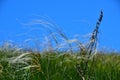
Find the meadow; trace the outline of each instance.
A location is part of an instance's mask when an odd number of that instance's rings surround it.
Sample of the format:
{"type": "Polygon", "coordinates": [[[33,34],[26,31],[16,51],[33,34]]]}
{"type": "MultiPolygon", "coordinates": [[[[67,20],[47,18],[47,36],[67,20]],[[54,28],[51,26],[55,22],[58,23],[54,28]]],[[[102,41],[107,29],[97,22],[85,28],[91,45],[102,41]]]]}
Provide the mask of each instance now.
{"type": "Polygon", "coordinates": [[[84,59],[79,59],[78,56],[79,58],[78,54],[58,53],[53,53],[47,52],[43,54],[37,53],[33,53],[29,52],[23,53],[18,52],[14,53],[13,52],[12,50],[0,50],[0,80],[104,80],[119,80],[120,78],[120,55],[115,53],[107,54],[99,53],[95,55],[92,59],[88,60],[88,64],[84,74],[84,70],[85,64],[86,63],[84,59]]]}
{"type": "Polygon", "coordinates": [[[120,78],[120,54],[118,53],[112,52],[108,54],[109,53],[101,52],[97,51],[98,32],[100,24],[102,20],[103,14],[102,10],[101,13],[95,28],[88,39],[87,44],[82,43],[79,39],[75,38],[74,39],[70,39],[60,30],[49,23],[44,21],[39,21],[38,25],[39,24],[40,24],[44,25],[50,35],[49,36],[45,36],[45,40],[43,40],[43,44],[41,43],[35,42],[36,47],[35,48],[31,47],[24,47],[20,48],[20,47],[8,42],[6,42],[0,46],[0,80],[119,80],[120,78]],[[53,32],[56,31],[56,33],[53,32]]]}

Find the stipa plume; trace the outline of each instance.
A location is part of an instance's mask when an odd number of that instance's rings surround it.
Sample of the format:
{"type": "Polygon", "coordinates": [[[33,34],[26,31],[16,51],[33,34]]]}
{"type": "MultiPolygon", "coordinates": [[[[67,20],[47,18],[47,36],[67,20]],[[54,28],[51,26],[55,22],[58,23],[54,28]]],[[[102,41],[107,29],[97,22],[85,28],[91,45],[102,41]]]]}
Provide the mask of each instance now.
{"type": "Polygon", "coordinates": [[[35,19],[30,22],[26,24],[23,25],[31,26],[31,27],[30,31],[27,32],[32,33],[33,33],[37,28],[39,33],[40,32],[39,34],[36,35],[41,35],[41,34],[41,32],[45,31],[44,32],[46,33],[43,33],[42,34],[44,34],[44,37],[42,36],[39,37],[43,39],[37,39],[36,41],[30,38],[25,40],[25,42],[26,40],[28,44],[29,40],[31,44],[32,40],[34,42],[37,49],[35,50],[41,53],[48,52],[58,52],[73,53],[80,53],[80,58],[81,57],[87,58],[88,59],[87,57],[91,55],[91,57],[96,54],[97,44],[97,36],[99,27],[102,20],[102,19],[103,14],[101,10],[101,14],[99,19],[97,23],[96,22],[96,27],[94,31],[92,33],[91,32],[89,36],[91,36],[90,40],[87,43],[87,44],[82,43],[81,40],[77,39],[78,38],[73,38],[71,39],[67,37],[65,33],[64,33],[62,29],[61,29],[55,24],[51,21],[47,20],[49,21],[43,19],[39,20],[35,20],[35,19]],[[84,56],[81,56],[82,55],[84,54],[84,56]]]}
{"type": "Polygon", "coordinates": [[[26,63],[31,60],[31,57],[29,55],[32,53],[22,53],[21,55],[14,57],[10,58],[10,61],[9,62],[13,64],[16,63],[28,64],[26,63]]]}
{"type": "MultiPolygon", "coordinates": [[[[44,51],[42,52],[46,51],[50,51],[48,50],[52,51],[50,50],[55,51],[56,51],[56,49],[60,50],[59,49],[60,47],[58,46],[63,45],[61,44],[63,40],[67,40],[66,41],[70,39],[65,35],[65,33],[59,28],[58,28],[56,24],[51,24],[53,23],[48,21],[42,20],[34,20],[30,22],[31,23],[24,24],[29,26],[36,25],[40,25],[36,27],[40,27],[41,29],[42,30],[38,32],[42,32],[41,31],[43,32],[43,30],[47,32],[44,34],[45,33],[41,33],[45,35],[45,38],[41,39],[40,43],[41,41],[40,45],[41,44],[43,43],[43,46],[40,46],[39,49],[44,49],[40,51],[44,51]],[[46,46],[47,46],[47,49],[43,47],[46,46]],[[47,44],[48,45],[44,44],[45,43],[45,40],[47,44]],[[42,42],[43,40],[44,42],[42,42]],[[59,47],[58,49],[57,47],[58,47],[59,47]]],[[[69,46],[70,53],[73,53],[72,47],[70,43],[68,43],[68,48],[69,46]]],[[[32,32],[33,31],[34,33],[34,30],[32,30],[32,31],[30,29],[29,33],[31,31],[32,34],[32,32]]],[[[32,29],[36,28],[34,27],[32,27],[32,29]]]]}
{"type": "Polygon", "coordinates": [[[9,58],[9,62],[11,66],[15,69],[15,73],[18,73],[22,71],[24,73],[20,75],[22,76],[27,74],[25,73],[30,73],[28,74],[36,72],[34,73],[41,73],[39,72],[43,73],[41,68],[40,59],[41,58],[40,54],[37,53],[37,54],[29,52],[27,53],[22,53],[19,55],[15,57],[9,58]]]}

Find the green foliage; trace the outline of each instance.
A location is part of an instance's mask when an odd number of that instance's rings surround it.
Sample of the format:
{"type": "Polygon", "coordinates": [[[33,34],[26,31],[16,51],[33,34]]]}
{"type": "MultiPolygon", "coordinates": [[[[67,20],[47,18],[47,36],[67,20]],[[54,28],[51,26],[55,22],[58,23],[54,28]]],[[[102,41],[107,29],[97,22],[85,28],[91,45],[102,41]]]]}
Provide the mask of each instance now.
{"type": "MultiPolygon", "coordinates": [[[[82,59],[78,59],[75,57],[79,55],[73,54],[64,54],[46,53],[41,54],[39,53],[28,53],[30,54],[23,53],[14,53],[13,55],[12,51],[6,51],[2,50],[1,52],[0,50],[0,80],[83,80],[81,76],[80,77],[78,70],[77,72],[77,68],[76,64],[79,63],[80,68],[84,67],[84,64],[82,64],[82,59]],[[18,58],[18,57],[22,59],[15,60],[18,58]],[[17,60],[16,61],[16,63],[11,61],[17,60]],[[22,62],[23,60],[24,62],[23,64],[22,62]],[[22,55],[24,56],[20,57],[22,55]],[[21,63],[20,61],[18,60],[21,60],[21,63]],[[26,54],[24,55],[22,54],[26,54]],[[16,58],[14,58],[15,56],[16,58]]],[[[94,56],[94,58],[89,60],[85,76],[84,75],[85,80],[119,80],[120,70],[120,55],[116,54],[98,54],[94,56]]]]}

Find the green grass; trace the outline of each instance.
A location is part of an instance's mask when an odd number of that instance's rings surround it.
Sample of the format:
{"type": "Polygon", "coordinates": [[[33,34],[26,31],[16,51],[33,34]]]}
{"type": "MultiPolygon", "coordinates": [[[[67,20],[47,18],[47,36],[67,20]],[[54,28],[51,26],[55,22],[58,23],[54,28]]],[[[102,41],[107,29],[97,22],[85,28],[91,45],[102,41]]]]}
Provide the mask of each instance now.
{"type": "Polygon", "coordinates": [[[101,10],[100,16],[96,24],[96,26],[88,40],[88,44],[84,44],[78,39],[70,39],[59,29],[55,26],[50,23],[45,21],[41,21],[41,22],[37,24],[45,25],[45,29],[47,29],[49,36],[45,36],[45,39],[41,40],[44,42],[39,41],[35,42],[35,51],[33,47],[31,48],[27,47],[27,48],[22,47],[22,48],[11,43],[7,42],[1,45],[0,48],[0,80],[119,80],[120,72],[120,54],[112,54],[114,53],[108,54],[104,54],[102,53],[96,54],[97,50],[97,44],[99,28],[103,16],[103,12],[101,10]]]}
{"type": "MultiPolygon", "coordinates": [[[[14,53],[11,51],[0,50],[0,80],[82,80],[80,74],[77,69],[76,63],[78,64],[80,68],[84,68],[84,64],[82,64],[82,59],[78,59],[75,57],[79,55],[74,54],[67,54],[69,53],[64,54],[60,53],[62,54],[51,53],[47,52],[42,54],[36,53],[14,53]],[[26,55],[23,55],[24,54],[26,55]]],[[[88,61],[88,64],[85,75],[83,76],[85,79],[86,80],[119,80],[120,70],[120,55],[116,54],[98,54],[88,61]]]]}

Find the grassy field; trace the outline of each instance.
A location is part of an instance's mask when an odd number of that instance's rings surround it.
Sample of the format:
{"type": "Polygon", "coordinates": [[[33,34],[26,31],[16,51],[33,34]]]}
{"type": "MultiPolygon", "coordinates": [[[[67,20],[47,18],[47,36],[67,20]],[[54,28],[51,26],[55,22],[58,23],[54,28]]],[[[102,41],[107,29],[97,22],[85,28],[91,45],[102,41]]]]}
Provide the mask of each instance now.
{"type": "Polygon", "coordinates": [[[88,60],[88,64],[84,74],[85,61],[87,61],[79,57],[79,54],[58,53],[54,53],[46,52],[42,54],[38,53],[28,52],[24,53],[18,52],[14,52],[11,50],[0,50],[0,80],[119,80],[120,78],[120,55],[116,54],[97,54],[92,58],[88,60]]]}
{"type": "MultiPolygon", "coordinates": [[[[101,10],[100,16],[96,24],[95,28],[89,37],[89,39],[86,44],[82,43],[79,39],[75,38],[71,39],[66,36],[63,31],[59,29],[50,23],[45,21],[41,21],[41,23],[37,23],[43,25],[44,25],[47,30],[49,35],[45,36],[45,39],[41,40],[44,42],[33,40],[35,44],[35,51],[33,47],[20,47],[8,42],[4,44],[0,45],[0,80],[119,80],[120,78],[120,54],[115,53],[107,54],[97,52],[97,46],[99,27],[102,20],[103,14],[101,10]]],[[[27,42],[22,44],[26,45],[29,40],[29,39],[24,41],[27,42]]]]}

